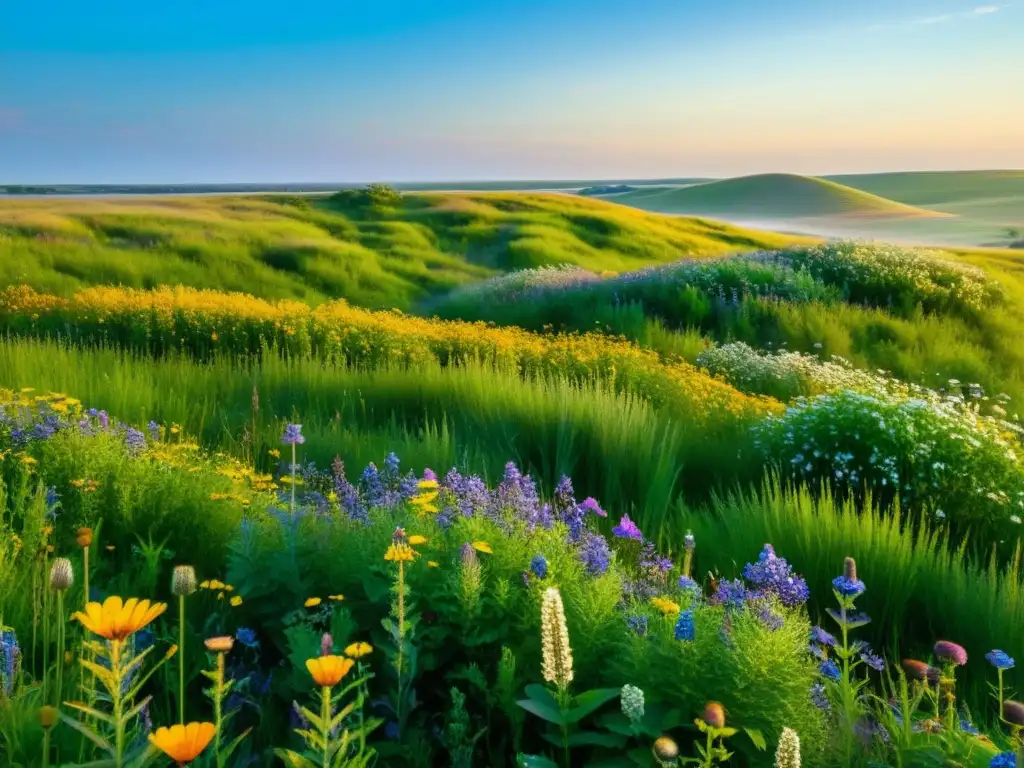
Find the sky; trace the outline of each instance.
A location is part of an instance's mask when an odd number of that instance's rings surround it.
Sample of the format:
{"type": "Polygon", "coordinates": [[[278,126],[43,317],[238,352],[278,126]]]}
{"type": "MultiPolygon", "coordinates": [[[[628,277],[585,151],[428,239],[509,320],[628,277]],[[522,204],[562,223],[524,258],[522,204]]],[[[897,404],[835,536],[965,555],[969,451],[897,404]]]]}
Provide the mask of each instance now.
{"type": "Polygon", "coordinates": [[[916,170],[1024,168],[1024,44],[1024,1],[986,4],[948,0],[558,0],[391,0],[387,2],[186,0],[167,3],[0,0],[0,183],[99,183],[332,182],[715,177],[771,172],[820,174],[916,170]]]}

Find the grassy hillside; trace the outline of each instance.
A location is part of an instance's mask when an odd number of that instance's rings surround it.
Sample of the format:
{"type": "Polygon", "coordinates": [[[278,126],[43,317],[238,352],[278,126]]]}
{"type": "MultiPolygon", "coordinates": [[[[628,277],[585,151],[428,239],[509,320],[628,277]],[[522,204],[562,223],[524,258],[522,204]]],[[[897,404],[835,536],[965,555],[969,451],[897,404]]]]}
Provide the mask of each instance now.
{"type": "Polygon", "coordinates": [[[1024,196],[1024,170],[996,170],[992,171],[919,172],[840,175],[825,177],[834,182],[911,205],[941,208],[943,204],[960,203],[981,199],[1024,196]]]}
{"type": "Polygon", "coordinates": [[[772,219],[785,219],[824,216],[891,217],[916,217],[935,216],[935,213],[903,204],[822,179],[788,174],[765,174],[724,180],[682,188],[665,188],[658,192],[646,190],[618,195],[613,200],[627,205],[636,203],[645,209],[660,212],[772,219]]]}
{"type": "Polygon", "coordinates": [[[570,262],[598,270],[624,270],[692,255],[781,246],[794,238],[695,220],[660,217],[603,202],[564,195],[472,194],[406,195],[396,207],[377,208],[364,204],[357,194],[318,197],[251,196],[103,199],[0,200],[0,287],[19,283],[66,296],[87,285],[112,284],[146,288],[167,284],[246,292],[267,298],[294,298],[315,304],[335,297],[365,306],[408,308],[419,300],[509,270],[570,262]]]}

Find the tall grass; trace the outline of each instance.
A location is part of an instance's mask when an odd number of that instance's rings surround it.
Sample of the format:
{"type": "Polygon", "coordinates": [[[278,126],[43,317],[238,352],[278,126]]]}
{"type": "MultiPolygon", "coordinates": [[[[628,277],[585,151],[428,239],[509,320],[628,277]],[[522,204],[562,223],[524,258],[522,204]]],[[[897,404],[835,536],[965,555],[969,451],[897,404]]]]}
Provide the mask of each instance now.
{"type": "Polygon", "coordinates": [[[741,477],[754,478],[760,470],[749,450],[737,455],[750,442],[749,421],[726,412],[709,424],[707,413],[667,412],[599,381],[582,385],[554,375],[524,382],[516,373],[497,371],[476,363],[453,369],[425,361],[415,367],[366,370],[331,366],[305,358],[286,359],[268,352],[259,365],[222,356],[203,365],[178,355],[157,360],[108,349],[81,350],[51,342],[9,341],[0,347],[0,385],[59,391],[130,420],[179,424],[212,448],[252,457],[265,468],[272,460],[266,452],[277,447],[283,421],[301,421],[307,436],[303,455],[326,466],[337,455],[351,466],[362,466],[393,449],[419,469],[427,465],[441,472],[456,464],[495,480],[506,462],[513,459],[551,489],[563,473],[573,476],[582,492],[602,499],[616,514],[630,512],[654,531],[669,524],[666,516],[680,493],[695,501],[741,477]]]}

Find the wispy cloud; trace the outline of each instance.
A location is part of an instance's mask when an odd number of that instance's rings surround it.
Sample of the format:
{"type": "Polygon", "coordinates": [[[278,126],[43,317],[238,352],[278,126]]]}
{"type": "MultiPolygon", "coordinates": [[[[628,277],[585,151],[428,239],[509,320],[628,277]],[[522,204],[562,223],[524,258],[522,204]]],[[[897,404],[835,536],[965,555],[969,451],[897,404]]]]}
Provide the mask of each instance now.
{"type": "Polygon", "coordinates": [[[1010,6],[1005,5],[980,5],[966,11],[919,17],[902,21],[872,25],[869,30],[904,28],[943,24],[960,20],[968,20],[996,13],[1010,6]]]}

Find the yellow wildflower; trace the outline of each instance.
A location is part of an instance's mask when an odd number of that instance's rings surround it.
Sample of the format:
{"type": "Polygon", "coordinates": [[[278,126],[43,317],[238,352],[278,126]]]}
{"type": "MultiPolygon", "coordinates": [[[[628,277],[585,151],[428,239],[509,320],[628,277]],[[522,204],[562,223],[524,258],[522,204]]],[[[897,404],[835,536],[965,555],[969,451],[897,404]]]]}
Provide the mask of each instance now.
{"type": "Polygon", "coordinates": [[[274,458],[280,458],[280,450],[278,449],[272,449],[268,451],[269,455],[274,458]]]}
{"type": "Polygon", "coordinates": [[[408,537],[408,544],[415,546],[424,544],[428,541],[425,536],[419,535],[413,535],[408,537]]]}
{"type": "Polygon", "coordinates": [[[329,595],[328,598],[333,601],[339,601],[344,600],[344,596],[341,594],[336,594],[332,595],[329,595]]]}
{"type": "Polygon", "coordinates": [[[322,602],[321,598],[317,597],[310,597],[305,601],[304,606],[307,608],[311,608],[319,606],[322,602]]]}
{"type": "Polygon", "coordinates": [[[236,607],[242,604],[243,600],[241,596],[236,595],[231,597],[230,603],[232,607],[236,607]]]}
{"type": "Polygon", "coordinates": [[[398,544],[392,543],[387,550],[384,558],[386,561],[401,562],[410,562],[416,557],[416,552],[406,544],[398,544]]]}
{"type": "Polygon", "coordinates": [[[472,547],[476,550],[483,553],[494,554],[490,544],[485,541],[479,540],[472,542],[472,547]]]}

